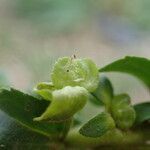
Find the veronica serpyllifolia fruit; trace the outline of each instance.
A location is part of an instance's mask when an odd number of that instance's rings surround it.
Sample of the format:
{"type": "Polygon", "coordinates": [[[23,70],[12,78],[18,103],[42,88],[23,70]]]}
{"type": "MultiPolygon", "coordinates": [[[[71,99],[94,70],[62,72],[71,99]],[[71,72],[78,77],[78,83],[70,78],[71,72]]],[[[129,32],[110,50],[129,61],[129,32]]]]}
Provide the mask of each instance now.
{"type": "Polygon", "coordinates": [[[97,88],[99,80],[98,69],[94,62],[92,60],[88,59],[74,59],[69,57],[59,58],[58,60],[55,64],[52,71],[51,78],[53,83],[56,88],[60,89],[66,86],[79,86],[83,87],[89,91],[90,92],[94,91],[97,88]]]}

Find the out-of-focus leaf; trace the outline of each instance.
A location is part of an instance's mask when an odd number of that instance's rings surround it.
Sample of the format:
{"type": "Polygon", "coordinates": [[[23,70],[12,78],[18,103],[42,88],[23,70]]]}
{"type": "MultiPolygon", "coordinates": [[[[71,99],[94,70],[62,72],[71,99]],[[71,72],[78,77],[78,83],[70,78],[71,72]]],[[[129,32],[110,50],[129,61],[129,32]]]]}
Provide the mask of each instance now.
{"type": "Polygon", "coordinates": [[[40,32],[43,29],[45,34],[49,33],[49,30],[51,33],[64,32],[62,31],[68,32],[72,30],[73,28],[77,27],[79,22],[87,17],[87,12],[89,1],[85,2],[80,0],[57,0],[59,1],[53,0],[16,0],[16,3],[15,2],[14,5],[16,4],[16,8],[14,9],[17,10],[15,14],[23,19],[27,21],[32,22],[35,28],[38,27],[40,32]]]}
{"type": "Polygon", "coordinates": [[[89,95],[89,99],[92,104],[99,106],[103,106],[104,105],[102,101],[97,98],[93,93],[90,93],[89,95]]]}
{"type": "Polygon", "coordinates": [[[47,150],[49,149],[49,145],[52,141],[48,138],[47,137],[40,134],[34,132],[20,125],[8,116],[2,112],[0,110],[0,149],[2,150],[15,149],[19,149],[23,150],[27,149],[30,150],[34,149],[41,150],[39,149],[47,150]]]}
{"type": "Polygon", "coordinates": [[[34,131],[45,135],[48,136],[60,134],[64,127],[64,124],[62,123],[57,123],[39,122],[35,122],[34,123],[33,118],[40,115],[47,107],[49,103],[47,102],[49,101],[45,101],[37,99],[29,95],[23,93],[14,89],[9,90],[4,90],[1,92],[0,93],[0,109],[23,125],[24,126],[29,128],[34,131]]]}
{"type": "Polygon", "coordinates": [[[150,102],[143,102],[145,103],[141,103],[134,105],[134,108],[136,112],[136,119],[135,123],[138,124],[140,124],[144,122],[145,121],[150,120],[150,102]]]}
{"type": "MultiPolygon", "coordinates": [[[[107,106],[109,107],[111,103],[111,101],[113,97],[113,88],[110,81],[105,77],[101,77],[99,83],[98,87],[97,88],[92,94],[97,100],[97,101],[93,99],[96,104],[100,104],[101,105],[103,103],[107,106]]],[[[91,100],[92,102],[92,99],[91,100]]]]}
{"type": "Polygon", "coordinates": [[[88,137],[99,137],[105,134],[109,131],[113,129],[114,127],[115,129],[115,123],[113,119],[110,115],[110,114],[103,112],[102,113],[97,115],[97,116],[90,120],[84,125],[83,126],[79,131],[80,133],[81,134],[88,137]]]}
{"type": "Polygon", "coordinates": [[[130,57],[128,56],[124,58],[116,61],[104,67],[99,70],[101,72],[112,72],[110,71],[119,72],[128,73],[137,77],[140,79],[150,88],[150,60],[145,58],[137,57],[130,57]]]}

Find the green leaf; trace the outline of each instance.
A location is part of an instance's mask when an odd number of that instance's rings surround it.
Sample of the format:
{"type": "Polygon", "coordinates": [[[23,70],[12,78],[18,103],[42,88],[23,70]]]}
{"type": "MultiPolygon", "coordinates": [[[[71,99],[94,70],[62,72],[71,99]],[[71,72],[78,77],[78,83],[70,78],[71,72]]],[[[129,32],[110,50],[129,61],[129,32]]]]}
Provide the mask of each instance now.
{"type": "Polygon", "coordinates": [[[0,111],[0,149],[4,150],[13,149],[11,148],[15,147],[15,149],[19,149],[23,150],[28,149],[38,149],[36,150],[42,149],[47,150],[50,148],[49,146],[52,141],[52,140],[45,136],[32,131],[27,128],[25,128],[14,120],[4,113],[0,111]]]}
{"type": "Polygon", "coordinates": [[[96,97],[93,93],[89,93],[89,99],[91,103],[99,106],[104,106],[103,102],[96,97]]]}
{"type": "Polygon", "coordinates": [[[35,122],[34,123],[33,118],[41,114],[47,107],[49,103],[48,101],[41,100],[37,99],[32,96],[28,95],[14,89],[9,90],[4,90],[1,92],[0,93],[0,109],[20,123],[24,126],[36,132],[43,134],[47,136],[50,136],[54,134],[59,134],[63,129],[64,128],[63,123],[58,124],[54,123],[42,122],[35,122]]]}
{"type": "Polygon", "coordinates": [[[46,110],[40,117],[34,118],[35,121],[48,120],[54,122],[58,122],[66,120],[70,118],[76,113],[83,108],[87,101],[89,96],[88,92],[85,88],[77,86],[73,87],[69,86],[67,86],[62,89],[53,91],[52,95],[53,99],[53,100],[49,106],[48,106],[46,110]]]}
{"type": "Polygon", "coordinates": [[[112,72],[110,71],[121,72],[128,73],[137,77],[140,79],[150,88],[150,60],[145,58],[137,57],[130,57],[128,56],[123,59],[118,60],[104,67],[99,70],[101,72],[112,72]]]}
{"type": "Polygon", "coordinates": [[[145,121],[150,120],[150,102],[145,102],[143,103],[142,103],[134,105],[134,108],[136,112],[136,119],[135,123],[138,124],[140,124],[144,122],[145,121]]]}
{"type": "Polygon", "coordinates": [[[113,88],[110,81],[105,77],[101,77],[99,83],[98,87],[97,88],[92,94],[95,98],[96,96],[97,101],[99,101],[99,104],[103,103],[108,108],[110,107],[112,98],[113,98],[113,88]]]}
{"type": "Polygon", "coordinates": [[[113,129],[114,127],[115,129],[115,123],[113,119],[110,115],[109,113],[103,112],[102,113],[97,115],[97,116],[90,120],[84,125],[83,126],[79,131],[80,133],[81,134],[88,137],[99,137],[105,134],[109,131],[113,129]]]}

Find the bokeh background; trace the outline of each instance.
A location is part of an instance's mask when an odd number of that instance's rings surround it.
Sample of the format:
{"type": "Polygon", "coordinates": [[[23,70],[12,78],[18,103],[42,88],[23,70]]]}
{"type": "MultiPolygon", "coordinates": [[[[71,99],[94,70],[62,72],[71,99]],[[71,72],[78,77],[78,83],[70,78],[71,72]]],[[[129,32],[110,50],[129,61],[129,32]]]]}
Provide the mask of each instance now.
{"type": "MultiPolygon", "coordinates": [[[[31,91],[33,86],[40,81],[50,81],[50,74],[52,66],[58,57],[66,56],[70,56],[74,54],[78,57],[88,57],[93,59],[99,67],[101,67],[115,60],[123,57],[127,55],[133,55],[143,57],[150,58],[150,0],[123,0],[125,1],[117,0],[0,0],[0,79],[1,85],[6,85],[6,84],[23,91],[31,91]]],[[[133,103],[141,101],[147,101],[150,97],[148,91],[144,85],[134,77],[128,75],[116,73],[110,73],[105,75],[108,76],[112,82],[115,88],[115,93],[119,93],[122,92],[129,93],[132,98],[133,103]]]]}

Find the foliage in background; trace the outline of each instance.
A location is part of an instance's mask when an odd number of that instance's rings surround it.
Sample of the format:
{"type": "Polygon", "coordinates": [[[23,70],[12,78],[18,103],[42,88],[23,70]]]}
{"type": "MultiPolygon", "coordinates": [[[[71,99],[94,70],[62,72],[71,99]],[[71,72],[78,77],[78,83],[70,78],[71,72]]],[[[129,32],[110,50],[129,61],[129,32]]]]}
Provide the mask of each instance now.
{"type": "Polygon", "coordinates": [[[89,0],[85,1],[86,0],[81,1],[79,0],[73,1],[75,0],[57,0],[59,1],[53,0],[41,0],[43,1],[37,0],[17,0],[16,3],[15,12],[17,16],[21,18],[26,19],[33,23],[36,27],[44,29],[46,26],[46,33],[48,30],[52,33],[53,32],[62,32],[60,31],[68,32],[73,29],[75,29],[81,21],[86,20],[86,19],[88,16],[88,12],[89,0]]]}
{"type": "Polygon", "coordinates": [[[150,5],[150,1],[148,0],[133,0],[131,3],[130,0],[124,1],[115,0],[109,1],[101,1],[81,0],[83,1],[78,0],[74,1],[75,0],[63,0],[59,1],[51,0],[42,0],[44,1],[36,0],[16,0],[15,11],[16,16],[17,16],[26,20],[26,19],[34,24],[34,26],[39,27],[44,29],[46,27],[47,31],[49,30],[51,33],[55,31],[56,32],[68,32],[75,29],[79,24],[80,23],[84,21],[92,21],[97,22],[98,17],[102,22],[103,15],[106,17],[115,16],[120,20],[124,19],[127,24],[131,25],[131,28],[133,25],[140,29],[144,30],[148,30],[150,26],[149,15],[150,11],[149,7],[150,5]],[[94,14],[96,14],[94,18],[90,16],[94,14]]]}

